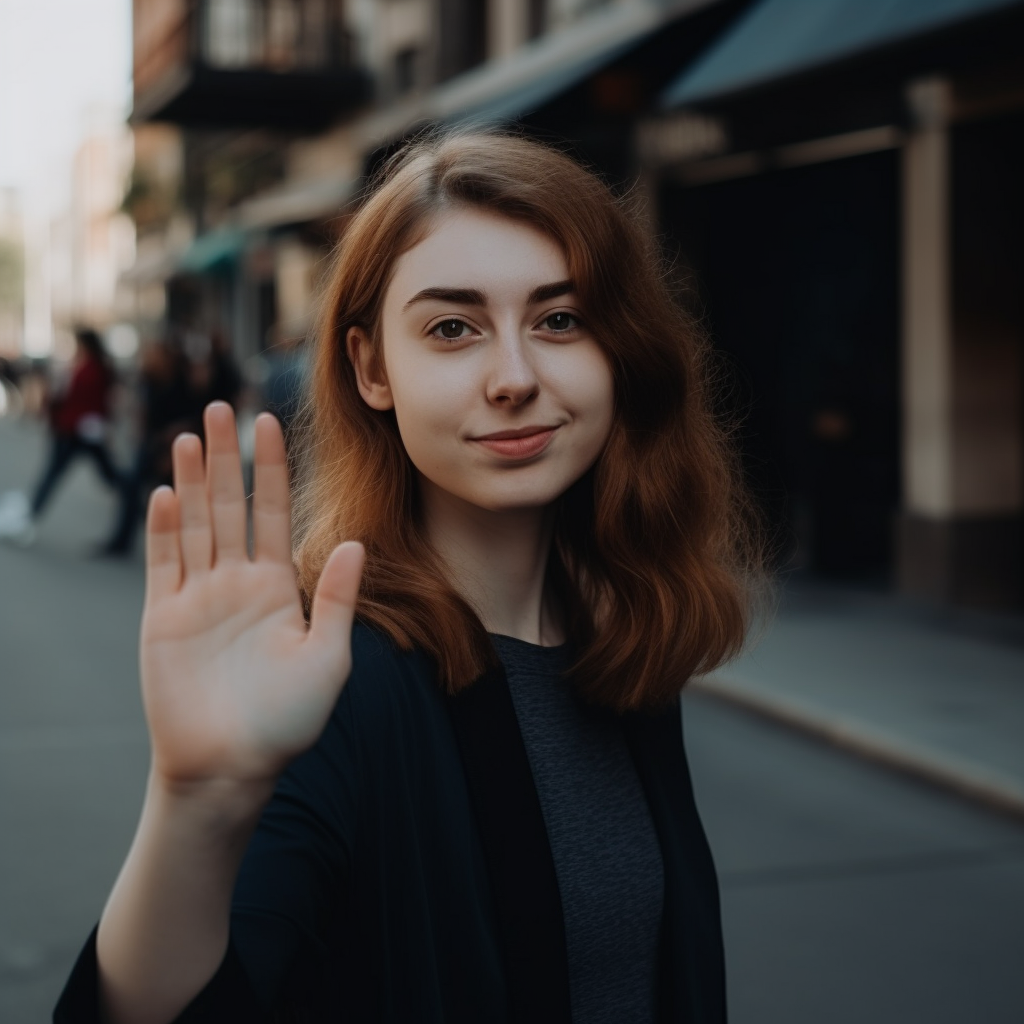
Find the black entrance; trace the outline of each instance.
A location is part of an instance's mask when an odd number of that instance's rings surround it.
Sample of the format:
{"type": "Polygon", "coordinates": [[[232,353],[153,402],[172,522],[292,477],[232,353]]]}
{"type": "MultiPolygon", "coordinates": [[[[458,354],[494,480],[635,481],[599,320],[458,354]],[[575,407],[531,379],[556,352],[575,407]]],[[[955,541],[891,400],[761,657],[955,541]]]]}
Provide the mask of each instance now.
{"type": "Polygon", "coordinates": [[[741,416],[745,469],[780,543],[781,562],[825,574],[887,582],[891,566],[891,533],[899,498],[899,290],[898,155],[886,152],[697,187],[665,183],[659,197],[662,225],[682,264],[691,270],[696,297],[716,346],[733,370],[734,384],[722,398],[727,414],[741,416]]]}

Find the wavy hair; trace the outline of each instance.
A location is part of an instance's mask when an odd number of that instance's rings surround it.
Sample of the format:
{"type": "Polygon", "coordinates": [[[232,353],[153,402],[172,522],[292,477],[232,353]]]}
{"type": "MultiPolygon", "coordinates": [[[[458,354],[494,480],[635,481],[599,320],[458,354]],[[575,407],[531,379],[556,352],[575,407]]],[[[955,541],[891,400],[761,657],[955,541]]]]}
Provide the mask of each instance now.
{"type": "Polygon", "coordinates": [[[477,130],[425,136],[401,149],[377,173],[337,247],[315,334],[301,484],[297,491],[297,573],[308,603],[329,553],[343,538],[362,540],[368,555],[356,614],[405,649],[416,646],[434,657],[442,686],[451,694],[470,684],[494,661],[493,647],[479,618],[452,585],[444,563],[428,543],[417,515],[416,474],[403,447],[393,412],[374,411],[361,399],[346,348],[347,331],[356,325],[366,331],[374,358],[381,359],[381,305],[397,258],[424,238],[436,216],[458,206],[482,209],[532,225],[560,243],[591,333],[609,358],[614,380],[615,406],[611,434],[595,465],[559,501],[548,579],[565,608],[567,633],[579,654],[569,677],[585,700],[619,711],[665,707],[691,676],[711,670],[739,651],[746,635],[759,565],[756,536],[730,440],[711,412],[706,338],[675,300],[655,245],[623,199],[617,199],[600,179],[558,151],[515,135],[477,130]]]}

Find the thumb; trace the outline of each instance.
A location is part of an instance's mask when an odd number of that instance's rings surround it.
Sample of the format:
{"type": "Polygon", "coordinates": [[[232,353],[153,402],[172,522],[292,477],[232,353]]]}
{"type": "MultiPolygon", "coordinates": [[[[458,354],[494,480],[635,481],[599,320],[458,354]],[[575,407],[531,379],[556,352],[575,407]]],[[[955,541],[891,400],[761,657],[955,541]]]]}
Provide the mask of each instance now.
{"type": "Polygon", "coordinates": [[[313,600],[308,640],[316,645],[348,643],[351,631],[365,555],[363,545],[355,541],[347,541],[335,548],[323,568],[313,600]]]}

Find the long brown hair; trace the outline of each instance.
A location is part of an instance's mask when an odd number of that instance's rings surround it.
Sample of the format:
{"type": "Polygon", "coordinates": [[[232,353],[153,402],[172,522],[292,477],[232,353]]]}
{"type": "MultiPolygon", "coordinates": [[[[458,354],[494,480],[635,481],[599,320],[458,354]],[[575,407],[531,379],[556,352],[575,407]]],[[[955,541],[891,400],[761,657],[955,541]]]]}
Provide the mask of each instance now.
{"type": "Polygon", "coordinates": [[[312,360],[304,480],[298,492],[296,565],[303,594],[310,598],[332,547],[345,538],[360,539],[368,554],[357,614],[403,648],[419,647],[435,659],[442,685],[451,693],[472,683],[495,657],[482,622],[451,584],[444,563],[427,542],[417,516],[416,475],[401,442],[393,412],[374,411],[361,399],[346,348],[347,331],[356,325],[366,331],[375,359],[381,359],[380,309],[397,258],[426,236],[433,217],[456,206],[480,208],[537,226],[561,245],[591,333],[607,354],[614,375],[615,405],[612,432],[595,466],[560,499],[548,579],[564,607],[567,633],[579,654],[569,676],[585,699],[618,710],[664,707],[693,674],[710,671],[739,650],[748,627],[754,547],[734,453],[710,410],[705,340],[694,322],[674,301],[654,245],[623,203],[595,176],[552,148],[507,133],[467,131],[424,137],[397,153],[379,172],[339,244],[321,311],[312,360]]]}

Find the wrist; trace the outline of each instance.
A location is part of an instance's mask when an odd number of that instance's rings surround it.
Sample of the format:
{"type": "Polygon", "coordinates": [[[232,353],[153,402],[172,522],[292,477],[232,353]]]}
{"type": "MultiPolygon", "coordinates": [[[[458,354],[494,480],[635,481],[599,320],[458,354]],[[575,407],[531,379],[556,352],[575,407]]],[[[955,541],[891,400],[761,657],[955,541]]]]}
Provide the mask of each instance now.
{"type": "Polygon", "coordinates": [[[240,780],[225,778],[194,780],[170,779],[153,766],[147,782],[146,804],[151,807],[158,817],[187,822],[212,833],[232,834],[240,831],[247,834],[254,827],[263,808],[273,794],[274,780],[240,780]]]}

